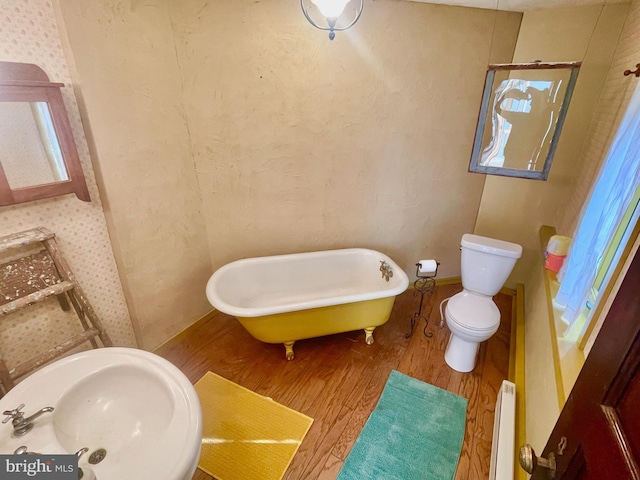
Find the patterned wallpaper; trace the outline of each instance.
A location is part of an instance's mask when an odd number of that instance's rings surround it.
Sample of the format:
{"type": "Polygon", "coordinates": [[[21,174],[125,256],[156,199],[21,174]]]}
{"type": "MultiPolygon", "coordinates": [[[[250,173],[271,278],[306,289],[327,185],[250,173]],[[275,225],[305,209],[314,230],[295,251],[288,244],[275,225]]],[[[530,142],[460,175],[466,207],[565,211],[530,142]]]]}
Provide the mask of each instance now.
{"type": "MultiPolygon", "coordinates": [[[[43,226],[56,233],[57,242],[115,345],[136,347],[136,342],[121,283],[118,275],[89,153],[56,22],[51,0],[3,0],[3,7],[0,13],[0,60],[38,64],[44,70],[52,81],[66,83],[62,93],[92,200],[89,204],[69,195],[7,207],[0,207],[0,235],[6,235],[39,226],[43,226]]],[[[0,352],[10,368],[39,352],[51,347],[80,330],[75,316],[62,312],[56,300],[50,300],[7,316],[0,322],[0,352]]]]}

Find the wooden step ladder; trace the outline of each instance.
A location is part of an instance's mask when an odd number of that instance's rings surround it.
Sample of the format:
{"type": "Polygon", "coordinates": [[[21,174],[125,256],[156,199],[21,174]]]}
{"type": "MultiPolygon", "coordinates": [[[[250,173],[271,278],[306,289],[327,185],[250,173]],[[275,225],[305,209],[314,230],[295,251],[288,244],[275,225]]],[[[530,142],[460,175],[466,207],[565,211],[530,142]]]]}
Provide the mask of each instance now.
{"type": "Polygon", "coordinates": [[[45,352],[41,353],[9,370],[0,354],[0,397],[15,385],[14,381],[86,342],[90,343],[94,349],[99,347],[96,336],[104,347],[113,345],[111,341],[77,281],[55,240],[55,234],[43,227],[40,227],[0,238],[0,318],[55,296],[63,310],[68,311],[73,307],[82,327],[82,332],[77,334],[45,352]]]}

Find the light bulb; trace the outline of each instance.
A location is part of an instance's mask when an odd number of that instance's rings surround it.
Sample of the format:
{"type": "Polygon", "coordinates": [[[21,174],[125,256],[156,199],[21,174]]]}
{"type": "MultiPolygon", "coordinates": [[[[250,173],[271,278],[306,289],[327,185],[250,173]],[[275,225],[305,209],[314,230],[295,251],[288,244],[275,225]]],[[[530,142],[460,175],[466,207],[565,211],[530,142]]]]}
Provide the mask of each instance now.
{"type": "Polygon", "coordinates": [[[338,18],[343,12],[346,5],[351,0],[311,0],[312,3],[317,6],[320,11],[325,18],[338,18]]]}

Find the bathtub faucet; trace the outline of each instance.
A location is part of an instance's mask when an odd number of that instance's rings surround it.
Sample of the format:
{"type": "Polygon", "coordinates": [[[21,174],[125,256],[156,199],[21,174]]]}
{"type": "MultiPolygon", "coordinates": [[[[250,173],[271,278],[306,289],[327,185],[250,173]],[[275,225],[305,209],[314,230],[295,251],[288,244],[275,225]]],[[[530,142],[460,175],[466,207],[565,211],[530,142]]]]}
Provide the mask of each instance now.
{"type": "Polygon", "coordinates": [[[379,269],[381,273],[383,278],[388,282],[391,277],[393,277],[393,271],[391,270],[391,266],[384,261],[380,261],[381,265],[379,269]]]}

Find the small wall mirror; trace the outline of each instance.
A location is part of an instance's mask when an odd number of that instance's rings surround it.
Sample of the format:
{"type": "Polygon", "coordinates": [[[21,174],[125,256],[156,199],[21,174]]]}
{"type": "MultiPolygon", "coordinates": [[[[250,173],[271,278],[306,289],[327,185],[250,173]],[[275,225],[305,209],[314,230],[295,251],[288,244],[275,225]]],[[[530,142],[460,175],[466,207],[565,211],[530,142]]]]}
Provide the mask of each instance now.
{"type": "Polygon", "coordinates": [[[50,82],[45,72],[38,65],[7,62],[0,62],[0,206],[19,203],[72,193],[84,201],[91,201],[88,192],[60,89],[64,84],[50,82]]]}
{"type": "Polygon", "coordinates": [[[469,171],[481,173],[543,180],[547,179],[578,74],[581,62],[551,63],[534,62],[529,64],[505,64],[489,65],[486,77],[483,96],[477,125],[469,171]]]}

